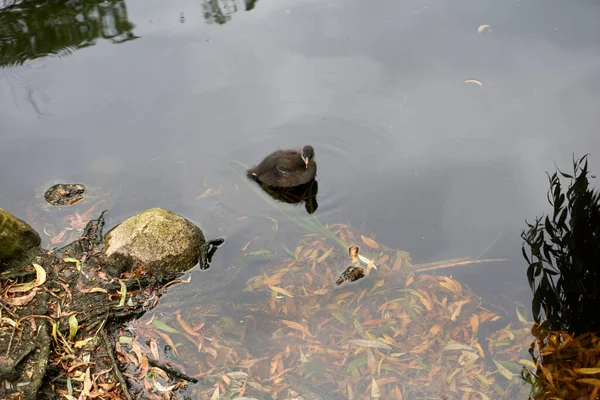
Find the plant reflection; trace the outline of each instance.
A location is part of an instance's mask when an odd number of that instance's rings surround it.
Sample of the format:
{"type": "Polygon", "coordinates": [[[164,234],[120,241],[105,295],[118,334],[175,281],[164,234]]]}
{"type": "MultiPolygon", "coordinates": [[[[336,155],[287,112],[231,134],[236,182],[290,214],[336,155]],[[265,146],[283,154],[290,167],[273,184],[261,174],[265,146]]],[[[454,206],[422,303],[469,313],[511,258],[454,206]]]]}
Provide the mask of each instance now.
{"type": "Polygon", "coordinates": [[[210,23],[224,24],[230,20],[232,14],[240,10],[247,11],[253,10],[258,0],[204,0],[203,6],[204,12],[204,17],[207,23],[212,24],[210,23]]]}
{"type": "Polygon", "coordinates": [[[139,38],[132,32],[135,25],[128,20],[126,3],[122,0],[84,0],[74,1],[43,2],[37,1],[4,1],[0,9],[0,66],[7,66],[24,63],[25,61],[55,54],[62,56],[70,54],[74,50],[94,45],[97,38],[109,40],[114,43],[122,43],[139,38]]]}

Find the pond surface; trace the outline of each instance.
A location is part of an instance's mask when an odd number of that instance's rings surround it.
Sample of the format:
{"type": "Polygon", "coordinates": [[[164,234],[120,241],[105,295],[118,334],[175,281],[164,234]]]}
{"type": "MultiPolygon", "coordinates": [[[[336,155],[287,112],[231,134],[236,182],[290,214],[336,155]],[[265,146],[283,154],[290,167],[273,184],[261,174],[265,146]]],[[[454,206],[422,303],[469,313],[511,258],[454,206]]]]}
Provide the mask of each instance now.
{"type": "MultiPolygon", "coordinates": [[[[225,236],[228,241],[215,258],[211,271],[231,265],[247,242],[257,237],[278,237],[270,251],[284,243],[292,248],[305,232],[276,211],[231,170],[236,160],[253,166],[274,149],[315,146],[319,187],[317,218],[325,223],[345,223],[389,247],[410,251],[414,262],[423,263],[459,257],[506,258],[507,262],[466,267],[449,272],[492,301],[507,295],[529,305],[530,294],[520,253],[520,232],[526,220],[549,210],[545,195],[548,186],[545,172],[557,166],[570,170],[572,157],[590,153],[590,170],[597,173],[600,169],[598,97],[600,93],[600,4],[591,0],[572,2],[532,0],[382,1],[375,3],[355,0],[223,1],[117,0],[101,2],[13,4],[5,1],[0,13],[0,206],[24,219],[37,190],[52,181],[80,182],[110,194],[108,227],[144,209],[160,205],[201,225],[207,237],[225,236]]],[[[248,275],[260,273],[260,263],[248,275]]]]}

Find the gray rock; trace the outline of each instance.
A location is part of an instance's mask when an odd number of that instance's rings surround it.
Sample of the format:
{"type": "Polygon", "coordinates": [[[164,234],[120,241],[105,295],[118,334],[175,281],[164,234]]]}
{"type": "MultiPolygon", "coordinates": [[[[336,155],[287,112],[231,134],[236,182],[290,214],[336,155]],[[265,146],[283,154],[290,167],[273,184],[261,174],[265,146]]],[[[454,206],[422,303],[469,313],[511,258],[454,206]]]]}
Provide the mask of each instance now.
{"type": "Polygon", "coordinates": [[[3,209],[0,209],[0,265],[10,265],[20,262],[25,262],[32,254],[37,252],[41,243],[41,239],[38,233],[30,226],[22,220],[17,218],[3,209]]]}
{"type": "Polygon", "coordinates": [[[202,250],[205,246],[205,239],[201,230],[195,225],[186,219],[171,212],[160,208],[154,208],[145,211],[124,221],[106,234],[104,239],[105,245],[105,254],[118,265],[119,270],[112,272],[114,274],[123,270],[131,271],[138,267],[150,275],[156,277],[170,277],[191,268],[199,262],[202,250]]]}

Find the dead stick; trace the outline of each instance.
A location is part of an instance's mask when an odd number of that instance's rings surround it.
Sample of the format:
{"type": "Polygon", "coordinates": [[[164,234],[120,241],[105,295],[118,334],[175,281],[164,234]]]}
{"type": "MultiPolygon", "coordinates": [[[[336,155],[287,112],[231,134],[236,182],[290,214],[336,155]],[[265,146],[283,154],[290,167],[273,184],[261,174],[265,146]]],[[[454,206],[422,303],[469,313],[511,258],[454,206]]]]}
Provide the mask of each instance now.
{"type": "Polygon", "coordinates": [[[194,383],[198,383],[198,379],[189,376],[175,368],[170,366],[165,363],[153,359],[148,356],[148,364],[154,367],[160,368],[172,376],[179,379],[188,381],[194,383]]]}
{"type": "Polygon", "coordinates": [[[101,329],[99,333],[101,338],[104,343],[105,349],[113,365],[113,370],[116,378],[120,384],[123,395],[127,400],[134,400],[128,391],[126,383],[120,371],[116,360],[113,353],[113,349],[111,345],[104,329],[101,329]]]}
{"type": "MultiPolygon", "coordinates": [[[[507,260],[505,259],[487,259],[483,260],[473,260],[461,261],[445,264],[429,267],[424,268],[420,269],[418,264],[414,266],[417,270],[414,272],[421,272],[435,270],[448,268],[472,264],[486,263],[497,262],[502,262],[507,260]]],[[[423,265],[428,265],[427,263],[423,265]]]]}

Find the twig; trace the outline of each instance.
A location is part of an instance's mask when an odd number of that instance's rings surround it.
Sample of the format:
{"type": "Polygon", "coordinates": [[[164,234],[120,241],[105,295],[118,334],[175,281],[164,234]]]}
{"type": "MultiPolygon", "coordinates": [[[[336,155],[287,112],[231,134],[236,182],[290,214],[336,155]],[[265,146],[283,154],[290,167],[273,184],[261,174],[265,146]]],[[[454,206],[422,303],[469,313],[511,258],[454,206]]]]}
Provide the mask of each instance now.
{"type": "Polygon", "coordinates": [[[5,304],[4,301],[0,300],[0,306],[7,314],[13,318],[17,318],[17,315],[12,312],[5,304]]]}
{"type": "Polygon", "coordinates": [[[475,258],[478,259],[479,259],[493,247],[496,242],[504,236],[504,233],[502,233],[481,253],[475,258]]]}
{"type": "Polygon", "coordinates": [[[435,266],[427,267],[432,264],[413,265],[416,269],[415,273],[449,268],[466,265],[483,263],[500,262],[506,261],[506,259],[485,259],[483,260],[473,260],[457,261],[449,263],[441,264],[435,266]]]}
{"type": "Polygon", "coordinates": [[[198,383],[198,379],[191,377],[175,368],[170,366],[165,363],[153,359],[148,356],[148,364],[154,367],[159,368],[166,372],[173,377],[177,378],[181,380],[185,380],[194,383],[198,383]]]}
{"type": "Polygon", "coordinates": [[[104,344],[107,353],[113,365],[113,370],[116,378],[121,386],[121,388],[124,398],[128,400],[134,400],[128,391],[126,383],[119,369],[117,362],[114,357],[113,350],[105,331],[102,329],[99,334],[104,344]]]}

